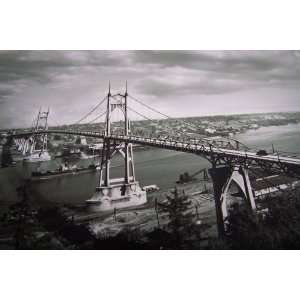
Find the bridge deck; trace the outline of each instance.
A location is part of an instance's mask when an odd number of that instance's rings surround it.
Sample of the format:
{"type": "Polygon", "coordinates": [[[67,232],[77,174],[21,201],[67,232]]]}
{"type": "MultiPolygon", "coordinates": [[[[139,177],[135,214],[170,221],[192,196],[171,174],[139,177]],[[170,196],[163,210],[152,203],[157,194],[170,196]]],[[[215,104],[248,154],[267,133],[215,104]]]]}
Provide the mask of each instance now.
{"type": "MultiPolygon", "coordinates": [[[[261,156],[254,152],[229,149],[217,147],[206,142],[200,143],[190,143],[183,141],[179,141],[170,139],[166,140],[157,138],[151,138],[135,136],[115,135],[106,136],[101,132],[95,132],[63,130],[48,130],[46,131],[39,131],[40,134],[48,133],[77,135],[82,136],[100,138],[108,138],[112,140],[123,142],[127,142],[172,150],[176,151],[192,153],[203,156],[207,158],[213,155],[217,155],[227,160],[231,159],[250,162],[251,161],[266,163],[267,162],[271,164],[274,163],[279,164],[282,166],[300,166],[300,158],[291,157],[272,154],[261,156]]],[[[12,137],[16,137],[29,136],[35,134],[34,132],[25,132],[27,133],[17,134],[12,137]]]]}

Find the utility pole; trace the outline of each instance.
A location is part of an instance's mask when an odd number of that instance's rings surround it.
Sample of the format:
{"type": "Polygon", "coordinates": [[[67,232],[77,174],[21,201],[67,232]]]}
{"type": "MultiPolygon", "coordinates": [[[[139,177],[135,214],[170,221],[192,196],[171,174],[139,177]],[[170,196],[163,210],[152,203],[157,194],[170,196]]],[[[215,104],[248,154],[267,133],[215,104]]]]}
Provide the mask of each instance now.
{"type": "Polygon", "coordinates": [[[160,228],[160,225],[158,211],[158,207],[157,198],[155,198],[155,210],[157,221],[158,228],[160,228]]]}

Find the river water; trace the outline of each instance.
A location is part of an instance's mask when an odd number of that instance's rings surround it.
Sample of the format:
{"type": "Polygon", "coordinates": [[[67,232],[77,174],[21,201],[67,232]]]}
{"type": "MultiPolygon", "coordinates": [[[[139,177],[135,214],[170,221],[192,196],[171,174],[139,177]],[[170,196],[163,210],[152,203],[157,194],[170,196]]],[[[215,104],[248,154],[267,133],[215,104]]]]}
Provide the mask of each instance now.
{"type": "MultiPolygon", "coordinates": [[[[201,169],[210,167],[209,162],[199,156],[167,150],[153,148],[148,150],[143,151],[139,150],[134,153],[136,176],[139,181],[141,186],[153,184],[157,184],[161,189],[161,191],[166,191],[174,186],[180,174],[187,171],[191,174],[201,169]]],[[[95,190],[97,183],[99,173],[91,173],[87,174],[79,174],[75,176],[65,176],[54,178],[49,180],[34,182],[31,185],[31,191],[33,198],[41,203],[48,203],[52,202],[64,204],[82,204],[87,199],[91,197],[95,190]]],[[[263,149],[270,150],[273,144],[275,149],[279,151],[296,152],[300,153],[300,124],[289,124],[291,125],[265,127],[255,130],[250,130],[245,133],[236,135],[234,138],[248,145],[257,149],[263,149]]],[[[16,187],[21,185],[25,178],[28,178],[33,170],[40,169],[56,169],[62,161],[60,158],[50,162],[36,163],[24,163],[20,160],[15,167],[4,168],[0,169],[0,206],[5,207],[17,199],[16,187]]],[[[121,165],[121,159],[117,156],[112,163],[111,177],[121,176],[123,172],[121,165]]],[[[76,162],[77,166],[88,166],[92,161],[91,159],[81,160],[76,162]]]]}

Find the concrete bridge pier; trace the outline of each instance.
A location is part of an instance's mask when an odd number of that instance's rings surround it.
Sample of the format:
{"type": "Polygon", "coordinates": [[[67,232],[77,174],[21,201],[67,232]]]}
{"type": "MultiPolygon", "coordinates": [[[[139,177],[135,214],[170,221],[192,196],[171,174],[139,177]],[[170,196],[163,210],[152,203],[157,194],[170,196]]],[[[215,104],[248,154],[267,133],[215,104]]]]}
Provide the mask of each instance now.
{"type": "Polygon", "coordinates": [[[249,212],[254,215],[256,214],[256,206],[253,192],[250,181],[248,172],[248,168],[244,166],[237,165],[233,167],[214,167],[208,170],[213,182],[214,196],[217,222],[219,237],[223,238],[226,232],[226,221],[230,213],[230,207],[229,190],[232,184],[236,185],[246,205],[245,205],[249,212]]]}

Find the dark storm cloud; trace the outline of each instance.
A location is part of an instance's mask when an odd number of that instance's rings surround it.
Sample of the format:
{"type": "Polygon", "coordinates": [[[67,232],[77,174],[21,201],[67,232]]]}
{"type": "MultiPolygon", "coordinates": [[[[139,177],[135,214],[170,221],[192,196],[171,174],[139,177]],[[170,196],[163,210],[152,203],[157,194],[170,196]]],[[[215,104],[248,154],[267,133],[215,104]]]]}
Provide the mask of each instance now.
{"type": "MultiPolygon", "coordinates": [[[[300,85],[300,51],[0,51],[0,127],[20,125],[31,122],[33,112],[40,106],[49,106],[55,108],[56,118],[65,122],[70,122],[80,116],[84,110],[93,106],[98,97],[106,93],[108,80],[112,81],[113,88],[117,89],[122,88],[127,78],[131,93],[142,97],[147,101],[152,101],[156,104],[181,111],[175,104],[183,102],[179,98],[191,99],[193,106],[197,106],[200,99],[207,99],[207,112],[215,110],[218,97],[222,97],[223,104],[236,102],[240,106],[246,102],[254,107],[260,107],[262,100],[263,90],[268,90],[269,109],[273,109],[270,99],[276,98],[277,104],[281,101],[287,101],[287,106],[300,107],[298,94],[300,85]],[[173,101],[175,105],[166,105],[173,101]],[[240,95],[234,98],[233,93],[240,95]]],[[[181,112],[188,114],[188,105],[181,112]]]]}
{"type": "MultiPolygon", "coordinates": [[[[136,85],[139,92],[152,93],[158,96],[170,93],[181,93],[186,94],[192,91],[202,94],[225,93],[255,86],[298,86],[300,76],[300,60],[299,53],[295,51],[131,51],[127,52],[115,51],[0,51],[0,83],[7,83],[14,84],[10,90],[12,94],[18,87],[25,87],[33,81],[43,84],[54,81],[56,76],[65,74],[70,75],[78,72],[83,68],[108,68],[112,69],[131,66],[144,75],[136,85]],[[178,80],[172,80],[172,74],[177,72],[190,71],[191,74],[185,74],[186,78],[178,80]],[[192,72],[200,72],[205,75],[204,79],[200,77],[191,84],[189,76],[197,78],[192,72]]],[[[0,95],[9,94],[9,89],[2,89],[0,84],[0,95]]]]}
{"type": "Polygon", "coordinates": [[[5,86],[0,86],[0,98],[2,97],[6,97],[10,95],[11,95],[12,91],[11,92],[11,88],[9,88],[9,85],[3,85],[5,86]]]}
{"type": "Polygon", "coordinates": [[[193,69],[205,71],[227,72],[231,73],[240,72],[247,72],[270,71],[279,68],[295,67],[294,63],[296,62],[299,69],[299,51],[135,51],[135,61],[145,64],[156,64],[162,67],[173,67],[178,66],[189,69],[193,69]]]}
{"type": "MultiPolygon", "coordinates": [[[[98,68],[98,70],[102,68],[124,65],[127,61],[122,58],[122,53],[118,53],[111,51],[25,51],[0,51],[0,104],[9,101],[9,96],[18,95],[23,91],[27,89],[34,89],[40,86],[45,86],[52,83],[56,83],[63,77],[66,81],[73,75],[75,75],[87,68],[98,68]]],[[[19,102],[23,98],[20,95],[19,102]]]]}
{"type": "Polygon", "coordinates": [[[74,68],[93,66],[91,67],[104,66],[112,66],[121,64],[124,61],[112,52],[101,51],[101,53],[94,51],[0,51],[0,82],[10,82],[21,80],[51,80],[51,75],[57,72],[64,73],[68,73],[74,71],[74,68]]]}

